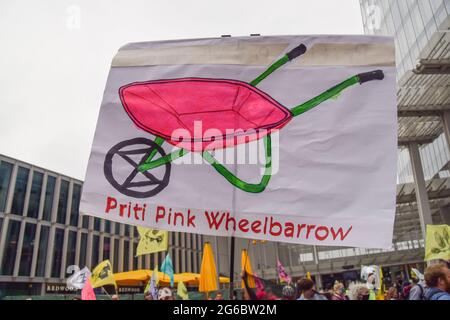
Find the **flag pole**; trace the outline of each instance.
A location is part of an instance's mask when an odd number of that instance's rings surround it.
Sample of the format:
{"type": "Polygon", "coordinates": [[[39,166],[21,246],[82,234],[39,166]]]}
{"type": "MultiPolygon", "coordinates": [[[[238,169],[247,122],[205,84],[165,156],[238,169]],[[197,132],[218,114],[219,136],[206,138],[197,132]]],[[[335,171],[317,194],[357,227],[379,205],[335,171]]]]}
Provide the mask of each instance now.
{"type": "Polygon", "coordinates": [[[275,268],[277,271],[277,283],[279,284],[281,283],[279,274],[278,269],[278,264],[280,260],[279,257],[279,243],[277,242],[275,242],[276,260],[277,258],[276,264],[276,268],[275,268]]]}
{"type": "Polygon", "coordinates": [[[101,287],[104,292],[109,298],[111,301],[112,299],[112,298],[104,288],[103,286],[101,287]]]}
{"type": "Polygon", "coordinates": [[[220,265],[218,247],[218,240],[216,235],[214,238],[214,245],[215,255],[215,259],[217,274],[217,287],[219,291],[220,289],[220,265]]]}

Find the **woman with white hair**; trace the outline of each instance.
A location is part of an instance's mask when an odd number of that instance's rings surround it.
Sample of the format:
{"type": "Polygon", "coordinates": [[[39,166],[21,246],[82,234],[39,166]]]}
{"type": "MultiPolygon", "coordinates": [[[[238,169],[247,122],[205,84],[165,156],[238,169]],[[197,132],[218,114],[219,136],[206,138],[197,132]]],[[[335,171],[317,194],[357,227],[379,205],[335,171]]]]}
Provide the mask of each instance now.
{"type": "Polygon", "coordinates": [[[349,296],[350,300],[369,300],[370,293],[369,289],[366,284],[360,283],[353,283],[349,285],[349,296]]]}

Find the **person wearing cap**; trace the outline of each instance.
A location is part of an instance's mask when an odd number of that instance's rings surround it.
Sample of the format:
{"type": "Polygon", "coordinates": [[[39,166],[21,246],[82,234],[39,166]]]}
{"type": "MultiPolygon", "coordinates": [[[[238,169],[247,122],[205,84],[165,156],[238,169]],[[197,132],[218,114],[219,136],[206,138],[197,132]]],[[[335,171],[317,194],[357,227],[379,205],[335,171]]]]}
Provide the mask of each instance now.
{"type": "Polygon", "coordinates": [[[287,285],[283,287],[282,292],[282,296],[281,300],[295,300],[295,291],[293,287],[289,285],[287,285]]]}

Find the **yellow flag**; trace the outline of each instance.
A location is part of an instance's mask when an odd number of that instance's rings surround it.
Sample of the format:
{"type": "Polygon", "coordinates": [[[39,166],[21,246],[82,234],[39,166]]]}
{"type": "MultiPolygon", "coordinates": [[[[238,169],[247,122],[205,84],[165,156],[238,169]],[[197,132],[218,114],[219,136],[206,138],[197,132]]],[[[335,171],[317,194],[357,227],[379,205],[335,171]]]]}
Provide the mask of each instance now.
{"type": "Polygon", "coordinates": [[[377,293],[376,300],[384,300],[384,287],[383,274],[381,266],[379,268],[379,276],[380,288],[379,288],[377,293]]]}
{"type": "MultiPolygon", "coordinates": [[[[247,283],[250,288],[255,288],[256,286],[256,282],[254,277],[250,259],[248,255],[247,249],[243,249],[241,255],[241,270],[246,272],[247,276],[247,283]]],[[[241,287],[244,288],[245,286],[243,279],[241,282],[241,287]]]]}
{"type": "Polygon", "coordinates": [[[179,283],[178,281],[177,295],[183,299],[184,300],[189,300],[187,288],[186,287],[182,281],[180,281],[179,283]]]}
{"type": "Polygon", "coordinates": [[[450,225],[427,225],[426,231],[425,254],[425,261],[428,261],[437,259],[450,260],[450,225]]]}
{"type": "Polygon", "coordinates": [[[311,273],[309,272],[306,273],[306,278],[310,280],[312,280],[311,275],[311,273]]]}
{"type": "Polygon", "coordinates": [[[91,279],[91,283],[93,288],[95,288],[107,285],[113,285],[117,287],[113,274],[112,268],[111,264],[109,260],[105,260],[96,266],[92,272],[91,279]]]}
{"type": "Polygon", "coordinates": [[[159,230],[141,227],[137,227],[138,232],[140,236],[140,240],[137,249],[136,256],[138,256],[168,250],[168,232],[159,230]]]}
{"type": "Polygon", "coordinates": [[[154,279],[156,285],[160,284],[159,283],[159,279],[158,266],[156,265],[153,271],[152,276],[154,279]]]}

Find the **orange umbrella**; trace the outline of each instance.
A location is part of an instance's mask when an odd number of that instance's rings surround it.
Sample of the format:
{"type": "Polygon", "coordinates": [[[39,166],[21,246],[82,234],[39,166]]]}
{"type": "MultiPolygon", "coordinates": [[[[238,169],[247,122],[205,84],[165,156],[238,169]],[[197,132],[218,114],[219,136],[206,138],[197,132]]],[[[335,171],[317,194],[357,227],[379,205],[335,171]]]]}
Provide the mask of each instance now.
{"type": "MultiPolygon", "coordinates": [[[[242,249],[241,262],[241,267],[242,271],[246,270],[247,276],[247,282],[250,288],[254,288],[256,287],[255,280],[253,276],[253,273],[249,256],[246,249],[242,249]]],[[[242,280],[242,288],[245,288],[244,283],[242,280]]]]}
{"type": "Polygon", "coordinates": [[[146,284],[150,278],[151,276],[151,271],[149,270],[134,270],[136,271],[131,271],[113,274],[115,280],[118,286],[142,286],[146,284]]]}
{"type": "Polygon", "coordinates": [[[217,275],[216,268],[214,260],[214,255],[210,243],[206,242],[204,246],[200,273],[199,292],[206,292],[218,290],[217,285],[217,275]]]}

